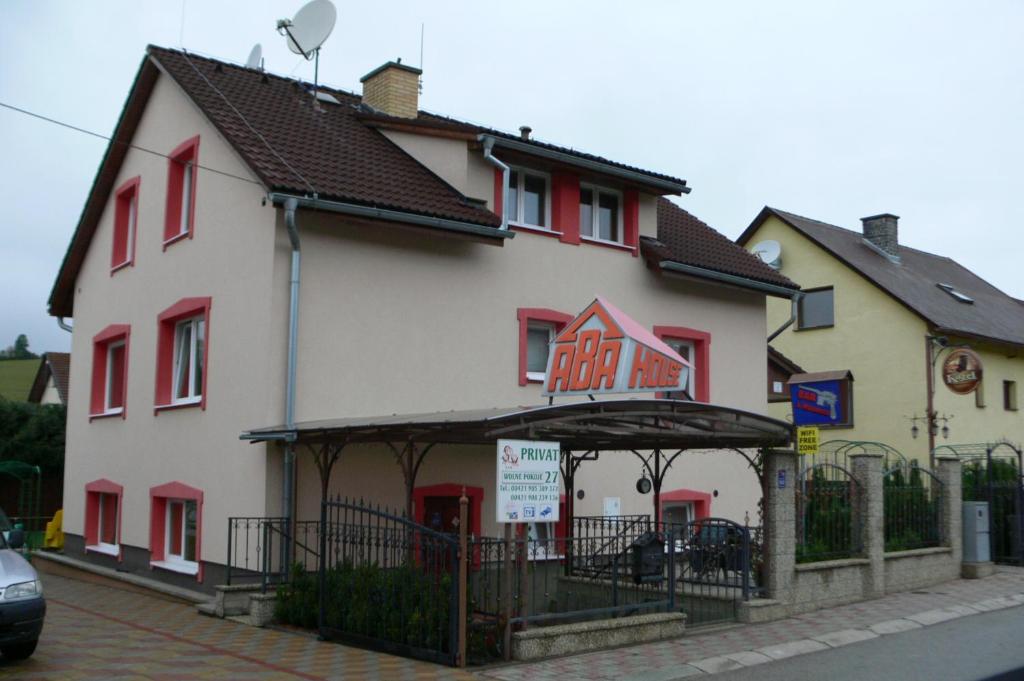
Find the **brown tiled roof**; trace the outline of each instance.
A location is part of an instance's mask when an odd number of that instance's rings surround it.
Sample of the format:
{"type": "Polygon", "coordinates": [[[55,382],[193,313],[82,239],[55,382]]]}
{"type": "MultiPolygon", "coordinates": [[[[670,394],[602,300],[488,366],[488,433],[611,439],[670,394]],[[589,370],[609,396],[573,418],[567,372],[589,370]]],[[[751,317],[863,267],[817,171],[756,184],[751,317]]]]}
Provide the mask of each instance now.
{"type": "Polygon", "coordinates": [[[865,243],[862,233],[772,208],[766,206],[738,241],[743,244],[770,215],[776,217],[817,244],[930,324],[936,332],[971,337],[1024,347],[1024,319],[1019,302],[951,259],[904,246],[899,247],[900,262],[893,262],[865,243]],[[937,285],[947,284],[974,300],[972,304],[960,302],[937,285]]]}
{"type": "Polygon", "coordinates": [[[60,399],[63,404],[67,405],[70,368],[70,353],[48,352],[41,357],[39,368],[28,396],[28,401],[39,403],[45,391],[49,377],[52,376],[60,399]]]}
{"type": "Polygon", "coordinates": [[[799,286],[735,243],[668,199],[659,198],[657,208],[658,240],[642,238],[642,246],[647,256],[702,268],[796,290],[799,286]]]}
{"type": "Polygon", "coordinates": [[[790,374],[801,374],[806,372],[803,368],[771,345],[768,345],[768,354],[769,362],[773,362],[790,374]]]}
{"type": "Polygon", "coordinates": [[[337,98],[341,104],[316,103],[304,83],[178,51],[151,46],[147,52],[182,87],[270,189],[300,194],[317,194],[320,199],[336,200],[488,226],[500,226],[500,219],[492,212],[471,202],[379,132],[357,120],[360,98],[346,92],[326,87],[319,88],[337,98]]]}

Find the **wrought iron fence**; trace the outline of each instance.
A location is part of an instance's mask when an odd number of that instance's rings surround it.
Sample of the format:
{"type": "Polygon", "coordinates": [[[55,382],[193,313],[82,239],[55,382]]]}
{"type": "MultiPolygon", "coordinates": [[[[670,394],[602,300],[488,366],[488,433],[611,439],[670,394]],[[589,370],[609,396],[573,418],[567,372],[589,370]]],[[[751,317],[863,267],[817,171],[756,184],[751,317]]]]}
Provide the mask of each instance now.
{"type": "Polygon", "coordinates": [[[940,546],[945,539],[942,535],[942,502],[944,491],[941,481],[932,473],[913,464],[904,464],[886,471],[883,476],[884,533],[885,551],[901,551],[940,546]]]}
{"type": "Polygon", "coordinates": [[[292,521],[290,525],[285,517],[229,517],[226,571],[226,581],[228,585],[242,583],[260,584],[262,589],[290,580],[290,572],[298,566],[307,571],[314,571],[318,568],[319,521],[292,521]]]}
{"type": "MultiPolygon", "coordinates": [[[[455,664],[458,652],[458,536],[439,532],[413,522],[403,515],[380,506],[370,506],[361,501],[337,498],[322,504],[320,554],[324,559],[320,562],[314,596],[317,607],[319,632],[324,638],[348,641],[391,652],[447,664],[455,664]]],[[[302,602],[310,594],[280,593],[287,600],[302,602]]]]}
{"type": "Polygon", "coordinates": [[[983,454],[973,454],[962,458],[962,497],[964,501],[986,501],[989,505],[991,554],[994,561],[1002,563],[1021,564],[1024,553],[1024,480],[1020,463],[1020,455],[1011,445],[1000,443],[996,445],[989,445],[983,454]]]}
{"type": "Polygon", "coordinates": [[[796,506],[797,534],[796,559],[798,563],[822,561],[854,557],[862,552],[859,514],[858,509],[862,493],[860,484],[847,469],[833,464],[824,463],[810,466],[798,475],[796,491],[796,506]]]}

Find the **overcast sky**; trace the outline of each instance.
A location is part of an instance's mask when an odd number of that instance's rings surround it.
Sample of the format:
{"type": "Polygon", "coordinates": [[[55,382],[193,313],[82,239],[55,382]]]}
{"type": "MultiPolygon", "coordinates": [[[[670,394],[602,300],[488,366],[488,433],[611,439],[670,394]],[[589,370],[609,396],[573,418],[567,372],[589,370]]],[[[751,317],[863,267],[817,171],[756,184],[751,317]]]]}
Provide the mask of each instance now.
{"type": "MultiPolygon", "coordinates": [[[[901,243],[954,258],[1009,294],[1024,298],[1021,239],[1024,208],[1024,2],[841,2],[552,2],[336,2],[340,20],[321,55],[321,80],[338,88],[359,90],[359,77],[390,58],[419,63],[421,23],[426,25],[422,108],[511,131],[530,124],[536,137],[684,178],[694,190],[679,203],[731,238],[736,238],[765,204],[859,230],[859,218],[884,211],[899,214],[901,243]]],[[[262,43],[268,71],[312,79],[312,65],[290,53],[274,30],[276,19],[294,15],[301,0],[110,2],[3,0],[0,4],[0,101],[110,135],[148,42],[243,62],[254,42],[262,43]]],[[[69,338],[46,313],[46,300],[107,143],[0,108],[0,203],[4,208],[0,254],[0,348],[26,332],[35,351],[69,349],[69,338]]]]}

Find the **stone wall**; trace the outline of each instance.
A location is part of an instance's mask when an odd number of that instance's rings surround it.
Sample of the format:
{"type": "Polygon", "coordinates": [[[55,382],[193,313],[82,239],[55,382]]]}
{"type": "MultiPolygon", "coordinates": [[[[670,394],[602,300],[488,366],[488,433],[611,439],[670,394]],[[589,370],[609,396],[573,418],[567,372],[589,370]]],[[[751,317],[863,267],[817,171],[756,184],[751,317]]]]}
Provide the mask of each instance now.
{"type": "Polygon", "coordinates": [[[795,487],[798,469],[796,455],[791,451],[772,450],[765,456],[765,512],[767,599],[742,605],[740,616],[743,621],[763,621],[822,608],[879,597],[887,593],[916,589],[958,578],[962,556],[960,462],[954,457],[938,457],[936,475],[943,484],[941,537],[943,545],[939,547],[886,553],[884,549],[884,492],[882,476],[882,457],[878,454],[851,455],[851,473],[860,484],[861,493],[854,500],[860,524],[862,555],[851,559],[796,564],[796,508],[795,487]]]}

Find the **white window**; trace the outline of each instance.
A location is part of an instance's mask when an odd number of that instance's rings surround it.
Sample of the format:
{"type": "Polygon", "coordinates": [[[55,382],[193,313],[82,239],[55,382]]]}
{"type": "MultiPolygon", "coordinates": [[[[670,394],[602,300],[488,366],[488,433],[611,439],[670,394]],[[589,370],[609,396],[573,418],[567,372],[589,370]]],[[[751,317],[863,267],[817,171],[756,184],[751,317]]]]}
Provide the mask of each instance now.
{"type": "Polygon", "coordinates": [[[527,379],[541,381],[545,380],[550,344],[556,332],[553,325],[530,321],[528,325],[527,332],[527,379]]]}
{"type": "Polygon", "coordinates": [[[182,564],[189,569],[193,563],[197,568],[196,553],[197,525],[197,501],[191,500],[168,499],[166,506],[165,553],[165,562],[182,564]]]}
{"type": "Polygon", "coordinates": [[[667,338],[663,341],[684,359],[690,363],[690,368],[687,374],[686,383],[683,387],[689,399],[694,399],[695,379],[696,368],[695,363],[695,346],[693,341],[688,340],[667,338]]]}
{"type": "Polygon", "coordinates": [[[623,235],[622,198],[619,192],[588,185],[581,185],[580,198],[580,232],[582,237],[597,240],[618,243],[623,243],[623,235]]]}
{"type": "Polygon", "coordinates": [[[97,516],[95,521],[96,539],[96,544],[90,547],[93,550],[115,556],[119,554],[118,517],[119,495],[105,492],[92,492],[88,494],[95,494],[97,502],[97,516]]]}
{"type": "Polygon", "coordinates": [[[199,401],[202,396],[204,361],[204,343],[205,325],[202,316],[178,322],[175,327],[172,402],[177,403],[187,403],[199,401]]]}
{"type": "Polygon", "coordinates": [[[550,229],[550,216],[549,193],[550,179],[546,174],[514,168],[509,174],[509,184],[506,199],[506,209],[509,221],[518,224],[547,230],[550,229]]]}
{"type": "Polygon", "coordinates": [[[179,234],[186,234],[190,232],[192,215],[191,206],[191,198],[192,194],[194,165],[191,159],[184,162],[182,174],[181,204],[179,227],[179,234]]]}

